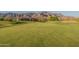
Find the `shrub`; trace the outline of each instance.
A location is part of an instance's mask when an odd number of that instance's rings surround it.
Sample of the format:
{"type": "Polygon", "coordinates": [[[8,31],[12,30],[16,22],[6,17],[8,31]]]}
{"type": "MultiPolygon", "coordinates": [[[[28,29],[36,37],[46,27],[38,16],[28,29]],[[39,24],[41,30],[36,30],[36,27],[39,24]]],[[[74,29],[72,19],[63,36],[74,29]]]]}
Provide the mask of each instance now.
{"type": "Polygon", "coordinates": [[[3,21],[5,19],[2,17],[0,17],[0,21],[3,21]]]}
{"type": "Polygon", "coordinates": [[[13,23],[11,24],[22,24],[26,22],[24,21],[18,21],[15,19],[14,18],[11,22],[13,23]]]}
{"type": "Polygon", "coordinates": [[[56,15],[54,18],[55,21],[59,21],[58,17],[56,15]]]}
{"type": "Polygon", "coordinates": [[[47,18],[51,21],[59,21],[59,20],[57,16],[50,16],[47,18]]]}

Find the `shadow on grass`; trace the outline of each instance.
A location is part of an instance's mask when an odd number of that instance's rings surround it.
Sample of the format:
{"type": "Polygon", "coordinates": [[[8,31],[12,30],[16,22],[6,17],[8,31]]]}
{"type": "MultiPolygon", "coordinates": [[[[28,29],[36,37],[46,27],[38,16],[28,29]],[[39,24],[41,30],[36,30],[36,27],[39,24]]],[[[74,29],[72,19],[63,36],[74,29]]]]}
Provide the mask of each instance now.
{"type": "Polygon", "coordinates": [[[5,28],[6,27],[18,26],[18,25],[22,25],[22,24],[29,24],[29,23],[33,23],[33,21],[18,21],[18,22],[15,22],[15,21],[9,21],[9,23],[7,25],[6,20],[5,23],[2,24],[0,24],[0,28],[5,28]],[[6,23],[6,24],[5,23],[6,23]]]}

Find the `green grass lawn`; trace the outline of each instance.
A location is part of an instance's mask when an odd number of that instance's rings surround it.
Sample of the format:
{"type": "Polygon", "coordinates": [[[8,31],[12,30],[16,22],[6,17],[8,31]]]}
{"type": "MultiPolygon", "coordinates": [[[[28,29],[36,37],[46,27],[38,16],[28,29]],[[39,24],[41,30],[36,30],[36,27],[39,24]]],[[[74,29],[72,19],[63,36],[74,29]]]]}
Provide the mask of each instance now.
{"type": "Polygon", "coordinates": [[[22,46],[31,47],[41,47],[39,46],[44,47],[62,47],[62,46],[66,47],[70,46],[70,47],[74,46],[78,46],[79,48],[79,24],[67,24],[59,22],[55,22],[51,21],[51,22],[42,23],[40,22],[32,22],[27,24],[23,24],[15,26],[6,27],[4,28],[0,28],[0,46],[13,46],[11,47],[16,46],[21,46],[24,47],[22,46]]]}
{"type": "Polygon", "coordinates": [[[0,28],[8,27],[14,25],[10,23],[12,22],[6,21],[0,21],[0,28]]]}

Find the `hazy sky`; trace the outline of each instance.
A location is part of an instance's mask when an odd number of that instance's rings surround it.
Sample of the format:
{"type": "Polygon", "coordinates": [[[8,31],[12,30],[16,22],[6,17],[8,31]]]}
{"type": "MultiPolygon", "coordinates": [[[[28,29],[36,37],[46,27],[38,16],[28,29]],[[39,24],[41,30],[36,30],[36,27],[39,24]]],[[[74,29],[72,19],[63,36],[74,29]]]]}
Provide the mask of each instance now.
{"type": "Polygon", "coordinates": [[[78,4],[79,4],[79,0],[0,0],[0,10],[6,10],[4,11],[9,10],[14,10],[12,11],[17,10],[17,11],[20,10],[33,10],[31,11],[36,10],[34,11],[41,10],[41,11],[44,10],[42,11],[49,10],[54,11],[52,10],[57,11],[63,11],[64,10],[69,11],[73,10],[71,11],[75,10],[79,11],[78,4]],[[75,4],[74,5],[74,3],[75,3],[75,4]]]}
{"type": "MultiPolygon", "coordinates": [[[[79,9],[78,4],[79,6],[79,0],[0,0],[0,11],[79,11],[79,9]]],[[[78,16],[79,14],[79,12],[61,12],[66,15],[71,15],[78,16]]]]}
{"type": "Polygon", "coordinates": [[[59,11],[59,13],[61,13],[67,16],[79,16],[79,11],[59,11]]]}

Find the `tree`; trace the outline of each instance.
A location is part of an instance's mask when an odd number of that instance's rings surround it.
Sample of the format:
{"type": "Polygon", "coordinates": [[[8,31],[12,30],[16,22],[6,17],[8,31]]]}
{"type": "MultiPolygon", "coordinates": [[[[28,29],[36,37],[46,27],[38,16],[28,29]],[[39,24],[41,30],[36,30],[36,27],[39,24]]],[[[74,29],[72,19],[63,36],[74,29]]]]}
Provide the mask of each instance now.
{"type": "Polygon", "coordinates": [[[10,16],[8,15],[4,17],[4,20],[8,21],[12,21],[13,18],[10,16]]]}

